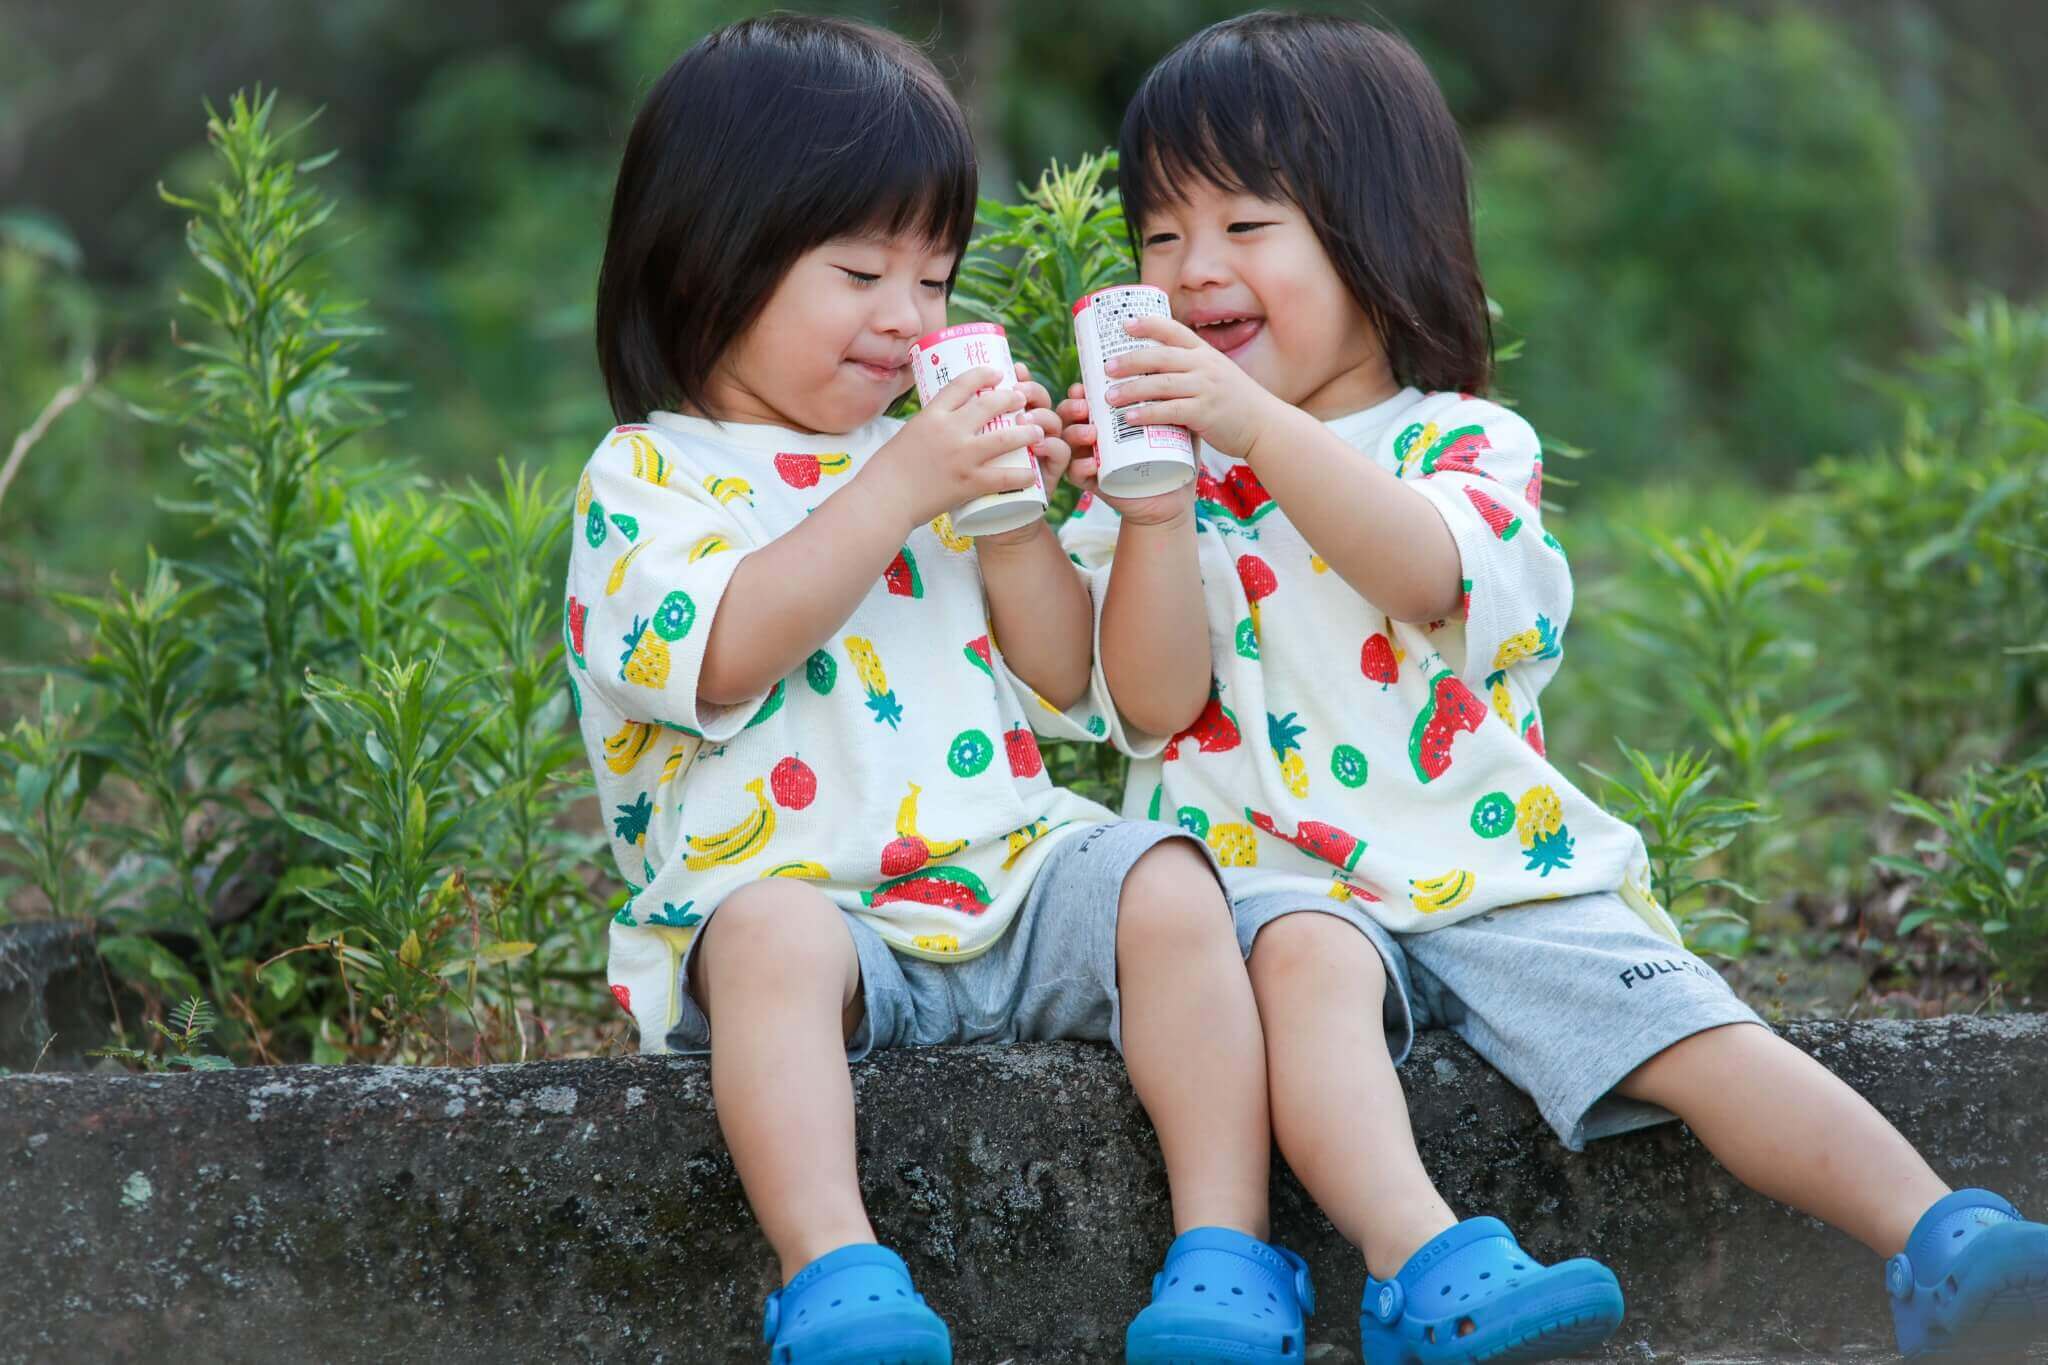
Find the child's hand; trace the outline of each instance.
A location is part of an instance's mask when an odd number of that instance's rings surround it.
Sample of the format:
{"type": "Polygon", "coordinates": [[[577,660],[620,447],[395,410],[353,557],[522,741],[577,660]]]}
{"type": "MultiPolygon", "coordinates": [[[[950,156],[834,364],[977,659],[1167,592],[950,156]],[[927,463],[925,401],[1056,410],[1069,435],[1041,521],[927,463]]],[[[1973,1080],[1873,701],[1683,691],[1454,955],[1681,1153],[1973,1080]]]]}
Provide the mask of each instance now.
{"type": "Polygon", "coordinates": [[[1194,487],[1193,481],[1167,493],[1138,498],[1117,498],[1102,492],[1097,481],[1099,459],[1095,453],[1096,431],[1091,423],[1083,386],[1077,383],[1070,387],[1068,398],[1059,405],[1058,414],[1065,424],[1060,435],[1073,452],[1067,470],[1068,477],[1076,486],[1108,503],[1126,523],[1136,525],[1157,525],[1169,523],[1188,514],[1192,507],[1194,487]]]}
{"type": "MultiPolygon", "coordinates": [[[[1022,422],[1035,424],[1044,435],[1029,449],[1039,466],[1047,490],[1054,489],[1068,469],[1072,456],[1071,448],[1061,437],[1061,418],[1053,411],[1049,393],[1044,387],[1031,379],[1027,368],[1019,362],[1016,366],[1018,391],[1025,396],[1026,408],[1022,416],[1022,422]]],[[[1036,536],[1047,525],[1041,520],[1007,532],[976,537],[977,546],[1001,545],[1020,542],[1036,536]]]]}
{"type": "Polygon", "coordinates": [[[1033,486],[1032,470],[993,465],[992,460],[1044,440],[1047,428],[1039,421],[1021,421],[980,435],[980,429],[997,416],[1025,409],[1028,395],[1021,389],[997,389],[998,371],[980,366],[959,376],[875,453],[862,472],[882,514],[895,519],[908,531],[972,499],[994,493],[1018,491],[1033,486]]]}
{"type": "Polygon", "coordinates": [[[1128,408],[1127,419],[1136,425],[1169,424],[1185,426],[1220,451],[1247,459],[1261,437],[1288,408],[1235,363],[1200,338],[1192,329],[1168,317],[1135,318],[1125,325],[1131,335],[1158,344],[1111,358],[1104,368],[1112,382],[1105,396],[1112,407],[1128,408]]]}

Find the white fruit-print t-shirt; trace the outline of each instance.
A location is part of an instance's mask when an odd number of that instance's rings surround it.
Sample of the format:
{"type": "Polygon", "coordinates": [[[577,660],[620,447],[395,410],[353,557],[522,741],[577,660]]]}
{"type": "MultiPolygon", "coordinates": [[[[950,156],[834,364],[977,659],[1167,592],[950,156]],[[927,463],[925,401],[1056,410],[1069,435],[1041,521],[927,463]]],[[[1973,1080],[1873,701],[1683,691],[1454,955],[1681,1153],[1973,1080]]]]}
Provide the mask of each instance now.
{"type": "MultiPolygon", "coordinates": [[[[1197,542],[1214,673],[1214,696],[1193,726],[1168,741],[1128,731],[1110,708],[1098,650],[1094,689],[1116,744],[1134,757],[1124,813],[1177,823],[1208,842],[1235,898],[1275,891],[1354,901],[1394,932],[1429,931],[1506,905],[1597,892],[1619,893],[1658,933],[1677,942],[1677,931],[1653,898],[1642,838],[1581,793],[1546,757],[1537,696],[1558,667],[1573,591],[1563,547],[1540,524],[1540,444],[1525,420],[1490,401],[1413,389],[1326,425],[1348,444],[1428,497],[1449,526],[1461,557],[1466,599],[1453,619],[1421,625],[1395,622],[1328,569],[1243,461],[1204,447],[1197,482],[1197,542]]],[[[1112,571],[1119,517],[1106,503],[1089,498],[1062,529],[1062,544],[1099,579],[1112,571]]]]}
{"type": "Polygon", "coordinates": [[[1034,734],[1095,740],[1108,728],[1090,701],[1063,715],[1010,672],[991,636],[976,554],[943,516],[918,530],[840,629],[767,693],[732,706],[699,701],[699,672],[714,617],[750,611],[726,590],[745,555],[793,527],[849,480],[902,423],[883,418],[853,432],[823,436],[662,413],[607,433],[588,463],[577,491],[564,623],[573,698],[618,867],[632,894],[610,927],[610,989],[639,1025],[642,1051],[661,1051],[679,1012],[677,969],[696,929],[732,889],[767,876],[801,879],[871,925],[900,953],[936,960],[972,958],[1001,938],[1052,848],[1112,813],[1049,782],[1034,734]]]}

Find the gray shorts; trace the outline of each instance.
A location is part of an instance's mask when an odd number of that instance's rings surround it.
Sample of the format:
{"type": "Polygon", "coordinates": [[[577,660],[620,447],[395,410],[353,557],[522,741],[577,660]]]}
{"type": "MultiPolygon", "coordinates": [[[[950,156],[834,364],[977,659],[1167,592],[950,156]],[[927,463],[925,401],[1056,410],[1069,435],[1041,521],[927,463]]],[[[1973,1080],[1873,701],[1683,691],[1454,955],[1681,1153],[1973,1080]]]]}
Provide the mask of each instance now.
{"type": "Polygon", "coordinates": [[[1612,1089],[1649,1058],[1696,1032],[1730,1023],[1764,1024],[1710,965],[1651,931],[1642,918],[1615,895],[1598,893],[1501,909],[1425,933],[1393,934],[1353,904],[1271,892],[1241,899],[1232,906],[1241,948],[1249,958],[1259,932],[1274,920],[1297,911],[1327,913],[1352,923],[1375,945],[1387,969],[1384,1028],[1396,1066],[1406,1058],[1417,1029],[1448,1027],[1532,1099],[1565,1146],[1577,1152],[1590,1140],[1673,1120],[1663,1108],[1611,1094],[1612,1089]]]}
{"type": "MultiPolygon", "coordinates": [[[[850,913],[843,916],[858,957],[865,1012],[846,1049],[851,1062],[876,1049],[1066,1039],[1106,1040],[1121,1048],[1116,956],[1117,916],[1124,881],[1138,860],[1161,841],[1189,836],[1176,826],[1144,821],[1121,821],[1092,827],[1065,839],[1045,861],[1009,929],[995,945],[965,962],[935,962],[896,954],[873,928],[850,913]]],[[[689,962],[701,932],[680,964],[681,1012],[666,1041],[670,1050],[684,1055],[708,1051],[711,1025],[689,990],[689,962]]]]}

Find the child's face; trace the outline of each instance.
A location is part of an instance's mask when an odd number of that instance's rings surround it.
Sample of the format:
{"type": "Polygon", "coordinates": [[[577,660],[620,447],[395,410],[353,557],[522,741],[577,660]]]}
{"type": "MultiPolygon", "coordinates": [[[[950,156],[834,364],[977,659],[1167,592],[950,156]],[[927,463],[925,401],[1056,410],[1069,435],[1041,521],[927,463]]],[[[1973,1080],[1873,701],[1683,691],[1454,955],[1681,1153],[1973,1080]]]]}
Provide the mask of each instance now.
{"type": "Polygon", "coordinates": [[[1321,418],[1331,418],[1369,406],[1396,391],[1377,333],[1334,268],[1301,209],[1289,201],[1264,199],[1199,181],[1189,186],[1184,201],[1164,203],[1140,225],[1141,281],[1168,293],[1174,317],[1227,355],[1272,394],[1321,418]]]}
{"type": "Polygon", "coordinates": [[[912,384],[908,348],[916,338],[945,324],[947,282],[954,258],[914,233],[834,238],[804,254],[790,267],[754,324],[726,350],[707,389],[710,415],[721,420],[768,423],[816,433],[847,432],[876,418],[912,384]]]}

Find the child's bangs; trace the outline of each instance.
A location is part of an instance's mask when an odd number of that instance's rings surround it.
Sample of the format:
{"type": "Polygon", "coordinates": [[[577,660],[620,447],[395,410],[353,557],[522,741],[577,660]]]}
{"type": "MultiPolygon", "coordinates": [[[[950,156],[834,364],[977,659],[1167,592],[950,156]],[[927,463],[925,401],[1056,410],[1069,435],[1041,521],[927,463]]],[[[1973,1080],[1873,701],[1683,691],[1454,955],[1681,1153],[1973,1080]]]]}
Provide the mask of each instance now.
{"type": "Polygon", "coordinates": [[[903,92],[904,98],[881,111],[846,143],[821,157],[823,180],[816,193],[818,242],[844,235],[919,236],[937,250],[960,256],[974,229],[978,174],[969,133],[958,115],[912,82],[903,92]]]}
{"type": "Polygon", "coordinates": [[[1134,232],[1146,216],[1165,205],[1185,201],[1185,186],[1203,181],[1227,192],[1301,202],[1295,168],[1288,164],[1285,147],[1275,146],[1271,130],[1288,127],[1287,99],[1275,86],[1271,69],[1231,35],[1210,31],[1175,51],[1149,74],[1125,114],[1120,141],[1125,152],[1118,171],[1125,215],[1134,232]]]}

